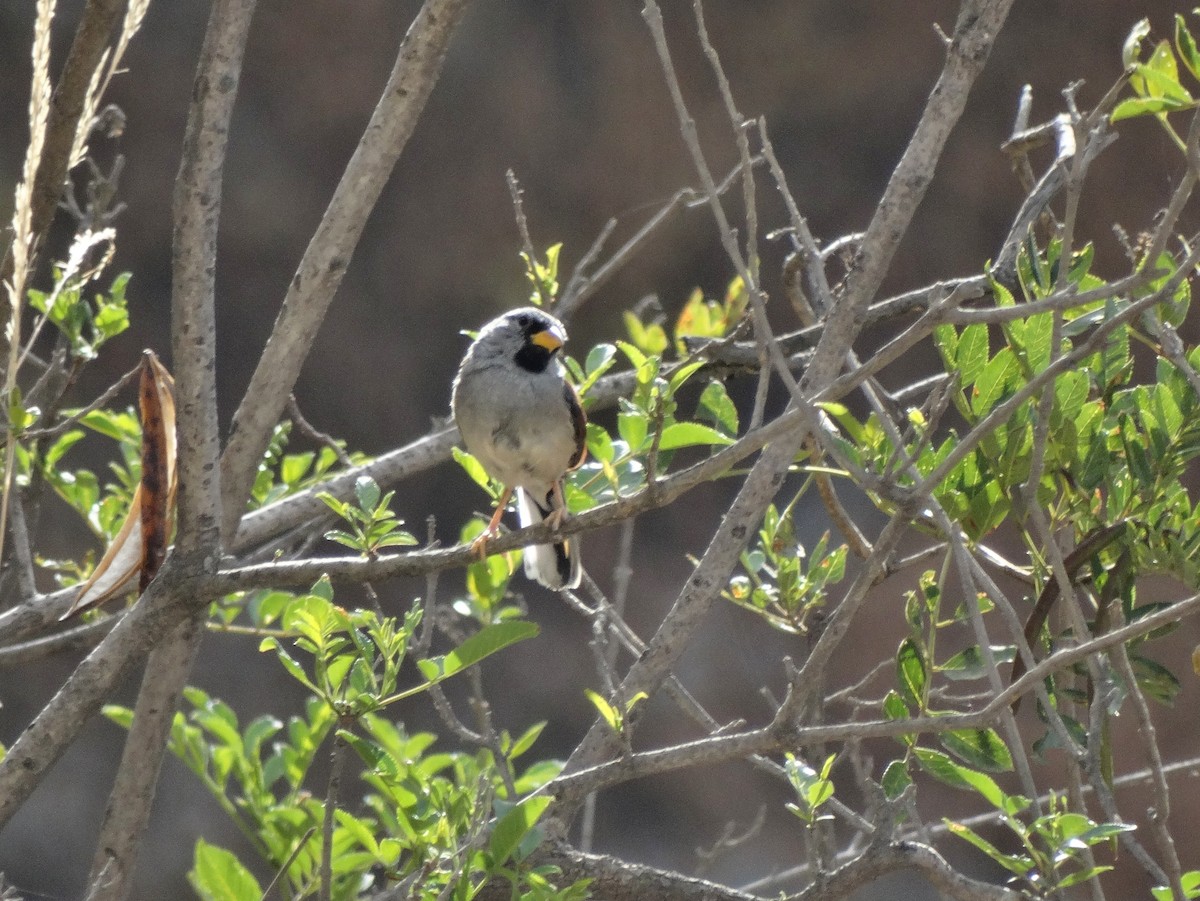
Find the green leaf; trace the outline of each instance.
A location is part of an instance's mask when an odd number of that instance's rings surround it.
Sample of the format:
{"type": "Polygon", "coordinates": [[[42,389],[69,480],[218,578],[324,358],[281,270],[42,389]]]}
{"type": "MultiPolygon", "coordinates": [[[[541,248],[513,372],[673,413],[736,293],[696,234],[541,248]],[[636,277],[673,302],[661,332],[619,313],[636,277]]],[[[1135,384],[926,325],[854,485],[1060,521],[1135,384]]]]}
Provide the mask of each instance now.
{"type": "Polygon", "coordinates": [[[729,436],[737,435],[739,425],[737,409],[733,402],[730,398],[723,383],[713,380],[706,386],[700,397],[698,413],[703,417],[710,420],[724,433],[729,436]]]}
{"type": "Polygon", "coordinates": [[[964,386],[973,385],[988,362],[989,344],[987,325],[976,323],[965,327],[958,339],[957,345],[956,360],[961,376],[961,382],[964,386]]]}
{"type": "Polygon", "coordinates": [[[677,422],[666,426],[663,430],[659,445],[660,449],[664,451],[695,446],[728,445],[733,443],[733,439],[711,427],[700,423],[692,422],[677,422]]]}
{"type": "Polygon", "coordinates": [[[971,407],[976,416],[982,416],[991,410],[1007,390],[1011,378],[1017,373],[1017,365],[1014,353],[1010,348],[1004,347],[985,366],[976,381],[971,407]]]}
{"type": "Polygon", "coordinates": [[[309,471],[315,458],[315,454],[311,452],[284,455],[280,464],[280,478],[287,486],[295,485],[301,481],[309,471]]]}
{"type": "Polygon", "coordinates": [[[453,458],[463,469],[474,482],[491,494],[491,480],[486,471],[476,458],[467,452],[457,447],[453,447],[451,451],[453,458]]]}
{"type": "Polygon", "coordinates": [[[946,731],[939,734],[939,740],[946,749],[970,765],[991,772],[1004,772],[1012,770],[1013,766],[1011,755],[1004,742],[995,730],[989,729],[970,729],[946,731]]]}
{"type": "Polygon", "coordinates": [[[1110,871],[1114,868],[1110,864],[1101,866],[1089,867],[1071,874],[1060,880],[1054,886],[1057,892],[1088,881],[1103,873],[1110,871]]]}
{"type": "Polygon", "coordinates": [[[614,733],[620,732],[623,719],[621,713],[599,694],[589,689],[584,689],[584,694],[591,702],[614,733]]]}
{"type": "Polygon", "coordinates": [[[949,831],[972,844],[1001,866],[1013,873],[1022,877],[1026,876],[1033,867],[1033,863],[1030,859],[1023,856],[1007,855],[965,825],[944,820],[949,831]]]}
{"type": "Polygon", "coordinates": [[[540,630],[536,624],[528,621],[510,621],[487,626],[469,638],[447,655],[418,661],[418,667],[429,682],[441,681],[477,663],[490,655],[518,642],[536,636],[540,630]]]}
{"type": "Polygon", "coordinates": [[[503,815],[497,823],[489,840],[489,850],[496,864],[504,862],[517,850],[526,836],[534,827],[540,817],[554,799],[548,795],[539,795],[527,798],[503,815]]]}
{"type": "Polygon", "coordinates": [[[194,889],[203,901],[259,901],[262,896],[262,889],[252,875],[231,852],[200,839],[195,847],[194,866],[187,876],[194,889]]]}
{"type": "Polygon", "coordinates": [[[616,347],[612,344],[604,343],[592,348],[585,361],[585,377],[578,386],[579,393],[586,399],[587,393],[594,385],[616,362],[616,347]]]}
{"type": "Polygon", "coordinates": [[[378,540],[375,544],[375,548],[410,546],[415,546],[420,543],[418,539],[410,533],[403,531],[399,531],[390,534],[378,540]]]}
{"type": "Polygon", "coordinates": [[[544,721],[530,727],[519,737],[514,741],[506,753],[510,760],[514,760],[519,757],[529,749],[536,741],[548,723],[544,721]]]}
{"type": "MultiPolygon", "coordinates": [[[[624,311],[623,318],[632,343],[643,353],[649,355],[660,355],[670,345],[666,332],[660,324],[654,323],[644,324],[632,311],[624,311]]],[[[622,341],[620,345],[624,351],[626,346],[622,341]]]]}
{"type": "Polygon", "coordinates": [[[1175,17],[1175,43],[1179,58],[1194,78],[1200,80],[1200,51],[1193,36],[1187,26],[1183,15],[1177,13],[1175,17]]]}
{"type": "Polygon", "coordinates": [[[961,775],[962,768],[957,764],[946,754],[929,748],[917,747],[912,750],[918,763],[925,772],[942,782],[953,787],[961,789],[973,789],[972,784],[961,775]]]}
{"type": "Polygon", "coordinates": [[[1162,96],[1186,103],[1191,101],[1190,95],[1179,81],[1176,60],[1169,41],[1164,39],[1158,43],[1146,61],[1138,66],[1130,82],[1137,88],[1137,82],[1141,82],[1143,91],[1150,96],[1162,96]]]}
{"type": "Polygon", "coordinates": [[[884,714],[890,719],[894,720],[907,719],[911,717],[910,710],[901,697],[900,694],[894,691],[889,691],[885,697],[882,706],[884,714]]]}
{"type": "Polygon", "coordinates": [[[639,453],[646,444],[649,430],[649,418],[647,413],[626,402],[622,404],[624,410],[618,414],[618,432],[629,447],[631,453],[639,453]]]}
{"type": "Polygon", "coordinates": [[[590,456],[597,461],[611,464],[614,458],[614,448],[612,439],[605,427],[593,422],[588,422],[586,426],[587,432],[587,448],[590,456]]]}
{"type": "Polygon", "coordinates": [[[1139,654],[1130,653],[1130,662],[1138,683],[1144,692],[1157,701],[1170,707],[1181,689],[1181,684],[1171,671],[1157,662],[1139,654]]]}
{"type": "Polygon", "coordinates": [[[919,709],[924,709],[927,676],[927,665],[923,652],[912,638],[906,638],[901,644],[896,657],[898,683],[905,702],[919,709]]]}
{"type": "Polygon", "coordinates": [[[886,767],[881,781],[881,785],[888,799],[893,801],[902,794],[912,782],[911,776],[908,772],[906,764],[901,760],[893,760],[886,767]]]}
{"type": "Polygon", "coordinates": [[[1091,846],[1123,833],[1136,831],[1136,824],[1128,823],[1103,823],[1090,827],[1077,836],[1086,845],[1091,846]]]}
{"type": "Polygon", "coordinates": [[[372,511],[378,506],[380,498],[380,488],[373,478],[364,474],[356,479],[354,485],[354,491],[360,507],[366,511],[372,511]]]}
{"type": "Polygon", "coordinates": [[[1173,98],[1165,97],[1141,97],[1127,99],[1116,105],[1110,117],[1110,121],[1114,123],[1127,119],[1151,114],[1166,113],[1187,108],[1187,103],[1173,98]]]}
{"type": "Polygon", "coordinates": [[[320,691],[310,680],[302,665],[287,652],[274,637],[269,637],[262,640],[259,647],[260,652],[271,650],[275,651],[280,662],[288,673],[299,682],[315,694],[321,695],[320,691]]]}
{"type": "Polygon", "coordinates": [[[133,710],[124,706],[112,704],[107,704],[102,707],[102,714],[111,721],[125,729],[129,729],[132,723],[133,717],[133,710]]]}
{"type": "MultiPolygon", "coordinates": [[[[985,677],[989,671],[982,653],[977,645],[971,645],[936,667],[936,670],[952,680],[959,681],[973,680],[985,677]]],[[[1015,645],[992,646],[993,656],[997,664],[1010,663],[1015,657],[1015,645]]]]}
{"type": "Polygon", "coordinates": [[[611,366],[615,358],[617,350],[614,344],[602,343],[592,348],[587,355],[585,363],[585,372],[589,377],[598,372],[606,369],[611,366]]]}

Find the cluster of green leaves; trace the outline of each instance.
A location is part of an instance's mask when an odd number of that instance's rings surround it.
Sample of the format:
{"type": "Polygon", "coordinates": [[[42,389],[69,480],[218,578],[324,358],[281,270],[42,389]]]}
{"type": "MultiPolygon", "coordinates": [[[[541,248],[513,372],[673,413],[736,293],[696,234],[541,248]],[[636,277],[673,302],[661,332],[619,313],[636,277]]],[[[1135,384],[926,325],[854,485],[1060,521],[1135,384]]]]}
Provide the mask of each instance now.
{"type": "Polygon", "coordinates": [[[325,538],[359,551],[365,557],[374,557],[382,548],[391,547],[413,546],[419,543],[412,534],[399,528],[404,523],[390,511],[390,504],[394,496],[394,490],[382,495],[377,483],[370,476],[361,476],[355,481],[354,490],[356,504],[340,500],[327,492],[318,493],[318,497],[350,526],[349,530],[337,529],[326,532],[325,538]]]}
{"type": "MultiPolygon", "coordinates": [[[[647,355],[628,342],[619,342],[616,346],[628,361],[635,374],[635,384],[630,397],[620,399],[616,423],[618,438],[613,438],[599,426],[589,431],[589,450],[600,471],[586,471],[581,479],[581,487],[597,484],[597,491],[588,493],[596,503],[629,489],[628,479],[622,480],[623,471],[645,475],[652,454],[656,455],[655,470],[665,471],[669,466],[674,452],[685,448],[726,446],[734,441],[738,425],[736,410],[720,382],[710,381],[700,396],[696,411],[713,423],[679,419],[679,393],[704,364],[698,360],[668,367],[658,355],[647,355]],[[624,468],[628,461],[641,461],[641,465],[624,468]]],[[[609,358],[616,356],[611,345],[602,345],[592,353],[609,358]]]]}
{"type": "MultiPolygon", "coordinates": [[[[1200,402],[1183,371],[1163,356],[1158,359],[1154,382],[1134,384],[1133,339],[1156,348],[1158,344],[1134,323],[1115,328],[1096,350],[1046,384],[1052,400],[1043,465],[1036,489],[1037,504],[1046,511],[1052,531],[1070,530],[1078,543],[1089,533],[1116,523],[1130,523],[1124,537],[1094,557],[1084,587],[1097,597],[1124,553],[1131,573],[1168,572],[1189,586],[1198,583],[1197,554],[1200,549],[1200,512],[1185,486],[1200,449],[1200,402]]],[[[1036,393],[991,426],[934,489],[936,499],[973,542],[983,539],[1003,524],[1014,527],[1024,540],[1039,587],[1052,578],[1041,545],[1028,529],[1023,510],[1032,463],[1039,399],[1036,393]]],[[[952,403],[968,430],[981,426],[994,410],[1050,366],[1056,313],[1046,311],[1012,319],[997,328],[981,324],[937,327],[934,338],[946,368],[959,379],[952,403]]],[[[1059,353],[1068,352],[1139,298],[1168,287],[1169,295],[1154,311],[1161,321],[1177,321],[1190,304],[1189,283],[1170,253],[1140,263],[1154,269],[1131,297],[1095,301],[1062,314],[1059,353]]],[[[1091,271],[1092,249],[1087,246],[1064,264],[1057,240],[1042,251],[1030,237],[1019,258],[1018,276],[1025,303],[1049,297],[1059,283],[1059,264],[1068,265],[1065,280],[1070,287],[1084,292],[1103,284],[1091,271]]],[[[849,458],[865,468],[884,474],[901,457],[873,416],[860,423],[844,406],[826,405],[846,435],[840,445],[849,458]]],[[[955,427],[934,435],[918,416],[904,450],[921,477],[933,472],[964,440],[955,427]]],[[[1176,678],[1149,659],[1136,654],[1140,685],[1159,700],[1169,701],[1177,690],[1176,678]]],[[[1118,595],[1126,622],[1162,608],[1155,604],[1138,604],[1135,582],[1129,578],[1118,595]]],[[[999,307],[1018,309],[1017,301],[1003,285],[992,284],[999,307]]],[[[1190,368],[1200,367],[1200,348],[1187,354],[1190,368]]],[[[892,510],[887,498],[875,498],[882,509],[892,510]]]]}
{"type": "Polygon", "coordinates": [[[80,428],[72,428],[59,435],[43,448],[37,444],[18,446],[18,461],[22,474],[27,479],[35,470],[64,502],[85,521],[94,534],[104,542],[109,542],[121,527],[140,477],[141,425],[135,409],[127,408],[123,410],[98,409],[84,414],[79,420],[80,428]],[[121,459],[108,464],[113,479],[102,485],[98,476],[88,468],[71,469],[64,465],[67,453],[86,438],[89,432],[115,441],[121,459]]]}
{"type": "Polygon", "coordinates": [[[794,634],[806,633],[810,616],[825,605],[829,588],[844,579],[848,549],[844,544],[829,550],[829,531],[824,533],[809,554],[796,537],[793,512],[797,503],[806,492],[808,482],[781,513],[773,504],[768,506],[759,530],[757,545],[740,556],[744,573],[734,576],[722,596],[762,617],[773,627],[794,634]]]}
{"type": "Polygon", "coordinates": [[[48,293],[30,289],[28,295],[30,306],[44,316],[65,338],[72,358],[83,363],[95,358],[100,347],[109,340],[124,332],[129,326],[126,296],[130,273],[122,273],[115,278],[107,291],[94,294],[90,302],[85,296],[85,288],[97,272],[93,271],[80,275],[76,270],[56,265],[54,286],[48,293]]]}
{"type": "Polygon", "coordinates": [[[835,787],[831,777],[831,772],[838,755],[832,754],[827,757],[819,771],[801,759],[790,753],[785,758],[785,769],[788,779],[796,793],[797,799],[795,803],[789,802],[785,805],[787,809],[804,822],[807,828],[811,828],[821,821],[833,819],[827,815],[820,814],[819,809],[834,795],[835,787]]]}
{"type": "MultiPolygon", "coordinates": [[[[1152,32],[1149,19],[1142,19],[1131,29],[1124,44],[1122,58],[1134,96],[1118,103],[1110,117],[1113,122],[1148,115],[1155,116],[1182,151],[1186,152],[1186,143],[1178,134],[1168,120],[1168,114],[1195,109],[1197,102],[1180,78],[1180,68],[1200,82],[1200,50],[1183,14],[1175,14],[1174,40],[1164,39],[1154,42],[1146,53],[1147,40],[1152,32]]],[[[1193,15],[1200,15],[1200,10],[1193,10],[1193,15]]]]}
{"type": "MultiPolygon", "coordinates": [[[[82,255],[68,264],[57,263],[53,268],[54,284],[50,291],[27,290],[29,306],[42,316],[35,329],[47,321],[61,334],[73,365],[78,366],[94,359],[100,347],[129,328],[126,292],[131,273],[123,273],[114,278],[107,291],[93,293],[90,301],[84,293],[104,268],[100,266],[81,271],[81,258],[93,246],[85,240],[71,251],[82,255]]],[[[58,459],[85,434],[78,430],[72,430],[59,438],[39,459],[36,445],[22,443],[17,450],[17,484],[27,484],[34,466],[44,474],[56,475],[58,459]]],[[[53,486],[75,510],[83,514],[97,534],[109,535],[101,524],[102,518],[97,507],[101,490],[92,472],[80,471],[85,483],[76,490],[66,487],[72,483],[69,475],[53,486]]],[[[38,407],[25,404],[19,387],[14,385],[5,400],[5,412],[9,430],[17,438],[38,424],[42,412],[38,407]]],[[[87,240],[104,240],[90,235],[87,240]]]]}
{"type": "MultiPolygon", "coordinates": [[[[674,349],[681,359],[688,355],[687,339],[716,339],[724,337],[741,322],[749,299],[743,280],[738,275],[728,284],[724,297],[720,300],[706,298],[702,289],[696,287],[684,304],[674,323],[674,349]]],[[[623,318],[631,343],[645,355],[662,356],[673,345],[662,323],[655,318],[645,322],[633,311],[625,311],[623,318]]]]}
{"type": "MultiPolygon", "coordinates": [[[[1045,512],[1053,533],[1070,532],[1077,543],[1112,524],[1127,524],[1117,538],[1086,561],[1078,578],[1079,593],[1091,596],[1098,614],[1089,628],[1103,630],[1106,603],[1119,603],[1125,622],[1162,609],[1163,603],[1138,603],[1136,576],[1165,571],[1191,587],[1199,583],[1200,512],[1186,488],[1200,453],[1200,404],[1185,368],[1200,369],[1200,349],[1190,348],[1186,364],[1171,363],[1154,338],[1156,323],[1179,325],[1190,306],[1189,273],[1171,252],[1136,262],[1146,277],[1129,295],[1095,301],[1066,311],[1019,314],[1019,306],[1048,298],[1063,288],[1082,293],[1105,285],[1092,270],[1093,248],[1089,245],[1065,259],[1058,239],[1041,248],[1030,235],[1017,260],[1019,300],[1002,284],[991,284],[997,305],[1015,314],[1000,325],[938,326],[933,337],[946,371],[956,378],[950,400],[965,434],[957,426],[936,430],[920,411],[911,411],[903,446],[896,447],[874,415],[860,420],[841,404],[824,407],[841,429],[840,449],[858,466],[908,485],[936,471],[970,434],[973,445],[934,489],[936,500],[975,543],[1004,526],[1023,538],[1031,562],[1030,573],[1039,592],[1053,578],[1044,551],[1024,515],[1041,403],[1037,391],[997,420],[993,412],[1047,370],[1054,358],[1075,349],[1104,327],[1108,337],[1078,363],[1046,381],[1050,413],[1043,461],[1036,485],[1036,503],[1045,512]],[[1134,342],[1160,352],[1152,380],[1135,381],[1134,342]],[[1143,317],[1113,325],[1132,303],[1162,293],[1162,300],[1143,317]],[[915,463],[913,474],[899,468],[904,459],[915,463]]],[[[995,729],[969,729],[938,733],[942,751],[921,745],[916,734],[901,736],[905,756],[886,765],[882,781],[886,793],[895,799],[913,783],[914,768],[948,784],[977,793],[994,806],[1020,843],[1021,853],[1005,854],[962,824],[951,828],[1013,873],[1014,882],[1037,898],[1089,879],[1107,868],[1088,865],[1083,853],[1129,827],[1095,823],[1056,800],[1029,823],[1017,817],[1031,806],[1028,799],[1003,793],[989,774],[1012,769],[1010,752],[995,729]]],[[[895,654],[897,688],[883,700],[884,716],[898,721],[947,713],[937,701],[953,683],[981,679],[1016,656],[1014,646],[961,646],[968,618],[992,611],[987,597],[967,598],[951,612],[942,610],[943,573],[926,572],[904,603],[907,633],[895,654]],[[961,651],[939,655],[939,637],[961,651]]],[[[1169,629],[1130,642],[1129,653],[1140,688],[1152,697],[1169,704],[1180,687],[1175,675],[1137,650],[1169,629]]],[[[1070,677],[1088,675],[1082,663],[1066,678],[1046,679],[1050,699],[1075,741],[1087,743],[1087,729],[1067,712],[1092,700],[1070,677]]],[[[1116,685],[1108,713],[1118,710],[1129,686],[1116,685]]],[[[1033,748],[1042,754],[1057,742],[1050,730],[1033,748]]],[[[1058,638],[1044,627],[1042,638],[1052,649],[1058,638]]],[[[893,511],[888,497],[874,497],[881,510],[893,511]]],[[[1154,84],[1150,75],[1133,86],[1154,84]]]]}
{"type": "Polygon", "coordinates": [[[558,269],[562,242],[547,247],[544,262],[524,250],[520,252],[520,257],[526,266],[526,275],[533,287],[530,299],[531,305],[540,306],[551,304],[557,297],[559,292],[558,269]]]}
{"type": "MultiPolygon", "coordinates": [[[[901,642],[896,655],[897,690],[890,691],[883,701],[883,713],[888,719],[903,720],[918,716],[937,716],[944,713],[934,703],[934,676],[940,674],[954,682],[984,678],[989,672],[987,657],[995,661],[1012,660],[1013,647],[989,648],[985,654],[973,646],[952,655],[942,663],[937,663],[937,642],[941,632],[965,622],[972,614],[967,603],[980,603],[983,613],[990,606],[985,598],[971,599],[961,604],[948,617],[943,614],[940,581],[930,570],[921,576],[918,589],[906,593],[905,613],[908,635],[901,642]]],[[[1006,772],[1013,768],[1012,756],[1003,739],[991,727],[940,731],[936,735],[942,747],[971,767],[988,772],[1006,772]]],[[[903,735],[900,740],[906,751],[903,760],[893,761],[885,770],[883,785],[889,795],[896,798],[911,781],[909,769],[913,763],[936,776],[936,770],[929,767],[929,749],[918,747],[916,735],[903,735]]]]}
{"type": "MultiPolygon", "coordinates": [[[[244,601],[258,621],[280,626],[260,643],[306,691],[305,714],[284,723],[265,715],[242,727],[231,707],[193,687],[184,694],[191,710],[176,715],[170,749],[198,776],[273,871],[280,873],[294,898],[317,893],[327,805],[312,784],[311,770],[320,750],[335,740],[352,748],[361,763],[357,776],[368,790],[360,806],[335,809],[331,848],[334,898],[353,899],[368,887],[408,881],[415,897],[469,898],[486,878],[510,878],[518,897],[574,899],[583,888],[553,889],[551,871],[516,868],[541,840],[535,823],[550,799],[535,793],[561,769],[556,761],[538,761],[518,771],[517,762],[532,746],[543,728],[538,724],[516,738],[502,732],[498,745],[502,760],[486,749],[475,753],[431,751],[437,737],[424,733],[412,735],[382,715],[387,708],[467,670],[491,654],[538,633],[535,624],[513,620],[484,627],[445,654],[417,660],[414,685],[400,687],[411,642],[422,617],[415,607],[400,621],[365,610],[348,611],[334,604],[328,580],[322,580],[306,596],[267,591],[244,601]],[[501,772],[512,774],[512,795],[501,772]]],[[[190,879],[201,898],[258,899],[263,893],[251,871],[228,851],[200,841],[190,879]]],[[[128,726],[132,712],[112,706],[105,711],[114,720],[128,726]]]]}
{"type": "MultiPolygon", "coordinates": [[[[294,424],[285,419],[275,427],[263,460],[258,469],[252,490],[250,505],[255,508],[265,506],[291,494],[304,490],[325,480],[333,468],[339,461],[339,456],[332,446],[321,446],[318,451],[306,450],[288,453],[287,450],[294,424]]],[[[366,462],[366,456],[360,453],[349,453],[349,460],[356,465],[366,462]]]]}
{"type": "Polygon", "coordinates": [[[395,687],[412,637],[421,617],[421,608],[413,606],[402,623],[366,609],[346,610],[333,604],[330,584],[325,578],[315,585],[312,593],[298,598],[285,608],[281,623],[286,634],[294,637],[295,646],[313,659],[311,672],[295,659],[276,635],[263,638],[259,650],[274,650],[285,670],[308,691],[325,702],[341,716],[356,717],[367,712],[375,712],[405,698],[427,691],[430,687],[461,672],[505,647],[538,634],[537,625],[526,621],[508,621],[481,629],[447,655],[416,661],[424,681],[398,692],[395,687]]]}
{"type": "Polygon", "coordinates": [[[1031,800],[1018,794],[1007,794],[986,774],[958,765],[945,755],[929,756],[925,766],[946,784],[978,794],[996,810],[1000,820],[1019,841],[1016,853],[1006,853],[965,824],[945,820],[949,830],[979,849],[1011,874],[1010,884],[1032,898],[1055,898],[1066,889],[1092,879],[1114,867],[1089,862],[1090,848],[1112,844],[1114,837],[1137,828],[1125,823],[1097,823],[1084,815],[1070,810],[1065,798],[1051,795],[1047,812],[1034,817],[1028,824],[1019,817],[1032,807],[1031,800]]]}
{"type": "MultiPolygon", "coordinates": [[[[965,824],[944,820],[951,833],[969,842],[1012,874],[1010,884],[1034,898],[1060,897],[1057,892],[1090,879],[1113,867],[1089,863],[1089,848],[1109,842],[1119,833],[1136,828],[1124,823],[1098,823],[1069,809],[1064,799],[1051,797],[1048,810],[1027,823],[1020,817],[1031,809],[1033,803],[1023,795],[1006,793],[987,772],[1012,769],[1007,749],[992,730],[965,730],[942,733],[942,744],[955,755],[917,744],[914,736],[901,736],[907,750],[904,758],[891,761],[885,769],[881,785],[888,797],[896,799],[913,785],[912,765],[941,783],[977,795],[995,809],[999,822],[1015,837],[1019,851],[1006,853],[965,824]],[[957,762],[954,757],[970,762],[972,766],[957,762]]],[[[894,691],[884,703],[888,715],[900,719],[906,717],[906,701],[894,691]]],[[[901,675],[901,685],[909,685],[904,693],[911,691],[914,674],[901,675]]]]}

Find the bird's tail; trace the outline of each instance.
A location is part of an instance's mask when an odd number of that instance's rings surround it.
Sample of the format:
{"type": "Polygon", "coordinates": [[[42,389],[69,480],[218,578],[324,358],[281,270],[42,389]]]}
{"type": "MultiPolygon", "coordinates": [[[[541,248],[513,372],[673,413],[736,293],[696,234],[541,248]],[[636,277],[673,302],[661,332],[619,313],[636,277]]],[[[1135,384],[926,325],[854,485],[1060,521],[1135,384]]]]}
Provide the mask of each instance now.
{"type": "MultiPolygon", "coordinates": [[[[579,537],[575,535],[553,544],[528,546],[524,550],[524,569],[528,577],[553,590],[577,588],[580,584],[581,572],[579,537]]],[[[558,508],[559,501],[554,490],[549,491],[544,498],[539,498],[524,489],[517,488],[517,502],[520,525],[524,527],[542,522],[558,508]]]]}

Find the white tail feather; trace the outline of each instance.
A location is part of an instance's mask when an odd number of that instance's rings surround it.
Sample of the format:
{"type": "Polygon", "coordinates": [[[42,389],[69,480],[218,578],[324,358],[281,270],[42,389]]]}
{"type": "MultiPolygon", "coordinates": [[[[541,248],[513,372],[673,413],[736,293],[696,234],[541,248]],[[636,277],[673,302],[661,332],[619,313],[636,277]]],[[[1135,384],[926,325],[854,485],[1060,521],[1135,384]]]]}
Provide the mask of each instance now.
{"type": "MultiPolygon", "coordinates": [[[[553,590],[578,587],[581,577],[581,571],[578,536],[573,536],[558,543],[529,546],[524,549],[524,569],[528,577],[553,590]]],[[[544,509],[535,497],[519,487],[516,492],[520,526],[525,527],[544,521],[554,510],[554,492],[547,497],[548,507],[544,509]]]]}

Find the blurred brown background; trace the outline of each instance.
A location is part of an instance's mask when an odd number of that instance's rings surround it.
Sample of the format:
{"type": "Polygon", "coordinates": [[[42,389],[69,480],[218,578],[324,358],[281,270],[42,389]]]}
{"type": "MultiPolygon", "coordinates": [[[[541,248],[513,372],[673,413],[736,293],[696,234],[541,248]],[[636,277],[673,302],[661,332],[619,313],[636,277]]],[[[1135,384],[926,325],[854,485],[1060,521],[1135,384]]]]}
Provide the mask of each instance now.
{"type": "MultiPolygon", "coordinates": [[[[644,23],[635,0],[477,0],[454,41],[441,81],[369,224],[295,392],[309,420],[369,454],[415,439],[447,412],[449,384],[466,342],[459,334],[528,297],[504,171],[511,167],[519,177],[536,246],[562,241],[565,274],[611,216],[621,220],[613,242],[622,241],[679,188],[695,182],[644,23]]],[[[251,36],[226,171],[218,266],[219,390],[223,426],[238,402],[294,268],[371,111],[417,2],[261,0],[251,36]]],[[[864,228],[941,66],[942,46],[932,26],[952,29],[957,5],[949,0],[707,0],[708,25],[744,115],[765,115],[793,194],[823,241],[864,228]]],[[[1021,84],[1034,85],[1034,122],[1058,113],[1061,88],[1082,77],[1081,106],[1094,102],[1120,73],[1120,46],[1135,19],[1148,15],[1161,36],[1184,5],[1163,1],[1019,0],[889,277],[888,292],[974,272],[994,254],[1022,195],[998,146],[1009,134],[1021,84]]],[[[171,194],[206,3],[157,0],[110,95],[129,117],[116,149],[127,157],[115,271],[130,270],[132,330],[113,342],[77,388],[84,403],[132,365],[143,346],[167,354],[171,194]]],[[[747,824],[766,803],[769,825],[752,844],[717,861],[710,873],[734,884],[799,863],[799,827],[782,812],[783,791],[740,765],[629,785],[600,799],[597,848],[688,871],[731,819],[747,824]]],[[[97,720],[0,837],[0,871],[36,898],[79,897],[122,737],[116,727],[97,720]]],[[[487,675],[500,722],[514,729],[545,718],[542,755],[566,755],[592,719],[581,688],[598,685],[587,643],[591,631],[552,597],[517,579],[544,634],[507,654],[487,675]]],[[[594,342],[623,336],[619,312],[650,292],[674,312],[696,284],[718,296],[732,274],[707,213],[697,209],[674,218],[628,268],[585,307],[573,323],[571,348],[581,357],[594,342]]],[[[747,614],[730,608],[687,656],[681,674],[718,719],[762,721],[769,713],[754,689],[765,682],[780,690],[780,656],[803,654],[803,642],[769,633],[747,614]]],[[[1098,242],[1101,271],[1120,254],[1110,222],[1134,232],[1148,224],[1180,170],[1180,156],[1151,123],[1137,124],[1094,167],[1080,232],[1098,242]]],[[[686,555],[702,552],[733,485],[700,488],[682,506],[639,520],[630,620],[649,635],[689,571],[686,555]]],[[[187,897],[184,876],[197,834],[251,857],[240,837],[189,773],[168,759],[138,877],[138,898],[187,897]]],[[[193,681],[234,704],[245,721],[264,711],[284,717],[297,708],[297,693],[274,662],[257,654],[254,640],[209,636],[193,681]]],[[[7,221],[25,144],[32,3],[0,4],[0,212],[7,221]]],[[[691,23],[690,4],[664,3],[676,63],[714,169],[724,171],[737,159],[730,128],[691,23]]],[[[399,488],[395,509],[417,529],[433,513],[445,541],[485,499],[449,464],[399,488]]],[[[75,660],[56,659],[0,675],[0,742],[9,743],[69,672],[75,660]]],[[[912,578],[886,584],[843,679],[888,654],[902,625],[896,600],[912,578]]],[[[91,540],[79,525],[47,513],[38,539],[46,556],[79,555],[91,540]]],[[[695,734],[657,701],[644,717],[646,746],[695,734]]],[[[598,534],[587,540],[587,568],[610,587],[616,535],[598,534]]],[[[55,24],[55,66],[60,65],[82,3],[62,1],[55,24]]],[[[764,232],[785,224],[775,192],[763,178],[758,196],[764,232]]],[[[1195,719],[1161,739],[1167,759],[1184,756],[1194,743],[1195,719]]],[[[413,728],[441,729],[419,701],[396,713],[413,728]]],[[[385,607],[399,611],[421,586],[386,585],[385,607]]],[[[1195,684],[1188,681],[1172,715],[1176,725],[1198,707],[1195,684]]],[[[1173,818],[1181,836],[1200,805],[1179,800],[1173,818]]],[[[775,273],[784,249],[765,244],[764,267],[775,273]]],[[[441,599],[461,590],[461,573],[444,575],[441,599]]],[[[986,872],[983,858],[956,848],[970,872],[986,872]]],[[[826,526],[815,515],[802,539],[813,541],[826,526]]],[[[778,322],[791,326],[784,304],[775,303],[778,322]]]]}

